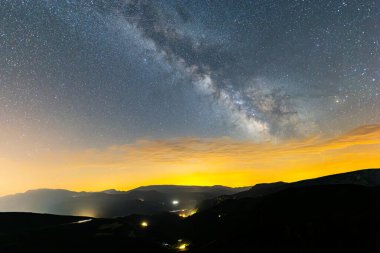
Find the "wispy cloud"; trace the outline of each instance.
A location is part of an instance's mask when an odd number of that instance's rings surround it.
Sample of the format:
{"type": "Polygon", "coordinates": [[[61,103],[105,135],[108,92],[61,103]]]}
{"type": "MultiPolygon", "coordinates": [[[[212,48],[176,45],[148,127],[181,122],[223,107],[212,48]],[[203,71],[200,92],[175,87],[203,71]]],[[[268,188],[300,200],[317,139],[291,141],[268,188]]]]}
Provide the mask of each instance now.
{"type": "Polygon", "coordinates": [[[323,139],[318,136],[301,140],[285,141],[277,143],[267,142],[240,141],[229,138],[181,138],[162,140],[140,140],[132,144],[117,146],[112,146],[105,150],[101,151],[97,150],[89,151],[88,155],[92,157],[111,157],[114,159],[116,155],[120,160],[138,159],[140,157],[146,161],[165,162],[180,162],[195,158],[199,159],[212,156],[216,157],[257,158],[267,156],[274,158],[284,155],[305,154],[319,154],[338,150],[347,149],[358,146],[376,145],[380,144],[380,125],[367,125],[353,130],[340,136],[330,139],[323,139]]]}

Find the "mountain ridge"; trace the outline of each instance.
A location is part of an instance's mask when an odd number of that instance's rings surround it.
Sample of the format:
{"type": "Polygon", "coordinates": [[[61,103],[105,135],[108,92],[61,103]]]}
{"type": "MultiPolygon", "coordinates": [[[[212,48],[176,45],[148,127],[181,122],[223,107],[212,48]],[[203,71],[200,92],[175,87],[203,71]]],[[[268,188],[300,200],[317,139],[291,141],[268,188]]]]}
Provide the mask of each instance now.
{"type": "Polygon", "coordinates": [[[141,186],[128,191],[107,190],[99,192],[87,192],[83,191],[79,192],[62,189],[48,189],[44,188],[29,190],[23,193],[19,193],[0,197],[0,211],[7,212],[25,212],[48,213],[62,215],[83,215],[109,218],[137,213],[148,215],[177,210],[190,209],[197,208],[201,210],[215,205],[229,199],[250,198],[264,196],[290,188],[316,185],[337,184],[354,184],[368,186],[380,186],[380,169],[372,168],[325,176],[288,183],[284,182],[264,183],[257,184],[252,187],[238,187],[234,188],[220,185],[208,186],[157,185],[141,186]]]}

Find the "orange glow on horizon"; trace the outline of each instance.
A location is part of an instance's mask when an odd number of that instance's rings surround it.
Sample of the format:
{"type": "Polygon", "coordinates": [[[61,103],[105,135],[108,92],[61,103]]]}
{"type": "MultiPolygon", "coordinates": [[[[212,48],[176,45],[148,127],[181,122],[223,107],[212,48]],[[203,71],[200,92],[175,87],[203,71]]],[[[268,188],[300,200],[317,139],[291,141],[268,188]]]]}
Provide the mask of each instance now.
{"type": "Polygon", "coordinates": [[[97,216],[95,211],[91,209],[88,209],[84,210],[79,210],[75,212],[75,215],[78,216],[91,217],[96,218],[97,216]]]}
{"type": "Polygon", "coordinates": [[[266,142],[240,141],[227,138],[206,139],[192,138],[184,138],[164,140],[140,140],[132,144],[109,147],[103,150],[95,149],[90,150],[64,151],[59,150],[43,152],[30,158],[16,160],[10,157],[0,157],[0,195],[8,194],[38,188],[61,188],[73,190],[97,191],[113,188],[121,190],[126,190],[143,185],[158,184],[201,185],[209,185],[246,186],[264,182],[285,181],[294,181],[326,175],[362,169],[380,167],[380,125],[367,125],[331,139],[325,139],[314,137],[301,140],[291,140],[278,143],[266,142]]]}

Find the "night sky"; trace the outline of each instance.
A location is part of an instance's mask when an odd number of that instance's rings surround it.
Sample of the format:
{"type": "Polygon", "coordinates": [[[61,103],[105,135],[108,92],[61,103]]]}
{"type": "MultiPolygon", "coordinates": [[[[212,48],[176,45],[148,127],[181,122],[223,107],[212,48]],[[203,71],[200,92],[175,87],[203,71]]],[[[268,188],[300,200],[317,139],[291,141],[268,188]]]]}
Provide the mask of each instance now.
{"type": "MultiPolygon", "coordinates": [[[[173,1],[115,0],[0,0],[0,163],[3,159],[2,174],[14,178],[25,175],[19,186],[14,188],[8,186],[0,191],[5,192],[43,186],[94,189],[111,186],[123,188],[157,180],[157,175],[146,181],[122,164],[130,162],[123,156],[123,162],[109,158],[120,155],[123,146],[136,151],[156,148],[165,151],[168,145],[174,153],[167,152],[165,164],[178,157],[177,149],[199,153],[194,159],[199,162],[205,153],[213,159],[218,159],[218,147],[244,146],[248,154],[257,146],[272,143],[274,149],[301,142],[305,145],[316,138],[330,142],[348,136],[352,129],[360,135],[370,129],[369,143],[377,146],[370,148],[379,151],[380,95],[380,2],[376,0],[294,0],[208,1],[182,0],[173,1]],[[98,166],[72,166],[83,168],[73,172],[69,167],[89,152],[98,154],[93,163],[98,166]],[[105,174],[129,179],[128,183],[110,181],[100,185],[93,183],[105,174]],[[43,170],[34,169],[43,164],[49,164],[45,159],[57,160],[57,156],[65,168],[58,166],[43,170]],[[41,184],[41,182],[56,182],[51,178],[61,178],[62,183],[41,184]],[[73,179],[63,182],[74,175],[82,176],[78,183],[73,179]],[[105,167],[113,167],[105,172],[98,172],[105,167]]],[[[221,169],[214,160],[212,170],[187,161],[185,170],[180,165],[171,170],[183,176],[196,175],[197,180],[177,181],[166,176],[162,181],[171,183],[208,184],[219,183],[205,180],[213,173],[235,173],[233,167],[240,169],[242,164],[231,163],[231,168],[221,169]],[[195,172],[186,167],[197,167],[195,172]]],[[[372,157],[375,162],[368,165],[360,162],[368,158],[356,157],[356,167],[380,165],[380,161],[372,157]]],[[[239,182],[240,174],[235,174],[235,182],[226,181],[231,185],[241,185],[249,181],[239,182]]],[[[152,173],[161,173],[163,165],[157,166],[149,164],[152,173]]],[[[300,169],[293,178],[300,178],[309,174],[300,169]]],[[[318,167],[312,174],[327,174],[318,167]]],[[[343,161],[350,151],[341,150],[343,161]]],[[[251,163],[245,170],[255,171],[251,163]]],[[[140,156],[140,169],[144,157],[140,156]]],[[[339,170],[349,169],[339,165],[339,170]]],[[[223,158],[232,152],[225,152],[223,158]]]]}

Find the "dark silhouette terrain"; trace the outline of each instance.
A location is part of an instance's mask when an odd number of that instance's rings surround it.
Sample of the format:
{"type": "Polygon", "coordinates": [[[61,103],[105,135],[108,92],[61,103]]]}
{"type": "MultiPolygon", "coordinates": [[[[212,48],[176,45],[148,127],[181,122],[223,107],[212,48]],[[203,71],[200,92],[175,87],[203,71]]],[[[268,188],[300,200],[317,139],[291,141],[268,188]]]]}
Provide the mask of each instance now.
{"type": "Polygon", "coordinates": [[[245,192],[214,199],[203,204],[199,212],[187,218],[182,218],[175,214],[165,211],[150,215],[135,214],[113,219],[48,215],[25,213],[0,213],[0,252],[76,252],[80,250],[88,252],[173,252],[186,250],[190,252],[286,252],[292,253],[311,252],[361,252],[379,252],[380,221],[379,217],[380,193],[379,180],[380,170],[363,170],[288,184],[280,183],[256,186],[245,192]]]}
{"type": "Polygon", "coordinates": [[[22,193],[0,197],[0,211],[5,212],[25,212],[46,213],[62,215],[94,215],[97,217],[110,218],[130,215],[136,213],[150,215],[169,211],[175,209],[186,209],[193,208],[204,200],[216,197],[220,195],[233,194],[250,189],[249,187],[233,188],[221,186],[213,186],[209,187],[201,186],[184,186],[162,185],[160,186],[147,186],[128,191],[107,190],[102,192],[77,192],[58,189],[59,190],[46,189],[32,190],[22,193]],[[181,200],[177,205],[173,206],[172,200],[181,200]]]}
{"type": "Polygon", "coordinates": [[[283,182],[267,183],[258,184],[246,191],[242,191],[235,194],[225,195],[219,196],[216,198],[206,200],[201,203],[201,208],[207,208],[217,204],[222,201],[229,199],[249,198],[258,197],[264,196],[290,188],[306,187],[310,186],[327,185],[337,185],[341,184],[352,185],[358,185],[372,187],[380,187],[380,169],[368,169],[366,170],[362,170],[338,174],[321,177],[313,179],[309,179],[290,183],[283,182]]]}

